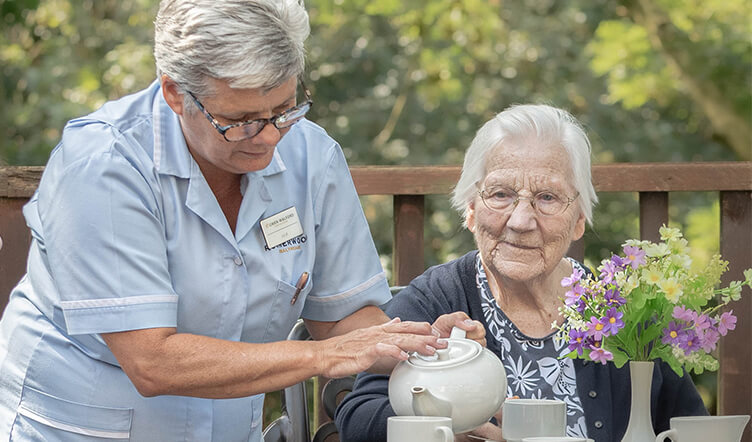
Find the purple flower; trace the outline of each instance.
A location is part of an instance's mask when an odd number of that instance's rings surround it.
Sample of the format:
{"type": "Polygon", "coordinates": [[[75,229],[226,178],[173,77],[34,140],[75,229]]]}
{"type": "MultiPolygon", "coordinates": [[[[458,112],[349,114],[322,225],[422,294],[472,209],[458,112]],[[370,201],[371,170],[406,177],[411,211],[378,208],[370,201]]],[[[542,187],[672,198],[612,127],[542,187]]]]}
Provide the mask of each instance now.
{"type": "Polygon", "coordinates": [[[680,338],[679,347],[683,349],[686,355],[688,355],[700,348],[700,340],[696,334],[693,330],[687,330],[686,333],[682,334],[680,338]]]}
{"type": "Polygon", "coordinates": [[[686,308],[682,306],[675,306],[672,313],[673,318],[687,322],[690,322],[696,319],[697,315],[695,311],[686,308]]]}
{"type": "Polygon", "coordinates": [[[698,315],[694,322],[695,328],[699,330],[704,330],[710,328],[712,325],[711,320],[708,316],[704,314],[699,314],[701,315],[698,315]]]}
{"type": "Polygon", "coordinates": [[[720,317],[718,323],[718,330],[721,335],[724,336],[728,333],[729,330],[734,330],[737,322],[737,317],[733,315],[733,310],[723,313],[720,317]]]}
{"type": "Polygon", "coordinates": [[[569,350],[572,351],[576,349],[578,353],[578,355],[582,355],[584,347],[587,343],[587,338],[586,340],[587,332],[575,329],[571,329],[569,333],[570,340],[569,343],[569,350]]]}
{"type": "Polygon", "coordinates": [[[610,289],[605,292],[604,299],[608,305],[614,305],[618,306],[626,304],[626,300],[620,296],[619,290],[615,289],[610,289]]]}
{"type": "Polygon", "coordinates": [[[585,293],[585,289],[581,286],[579,284],[575,284],[570,291],[565,292],[565,305],[570,306],[575,305],[581,298],[581,294],[585,293]]]}
{"type": "Polygon", "coordinates": [[[638,266],[646,263],[645,256],[645,252],[638,247],[632,246],[624,246],[623,250],[626,256],[622,261],[624,265],[630,264],[633,269],[637,269],[638,266]]]}
{"type": "Polygon", "coordinates": [[[671,321],[668,326],[668,327],[663,330],[663,336],[661,342],[664,344],[678,345],[680,341],[681,337],[684,333],[682,325],[681,325],[674,321],[671,321]]]}
{"type": "Polygon", "coordinates": [[[571,275],[562,279],[561,284],[564,287],[569,287],[579,282],[584,273],[583,271],[576,267],[573,267],[573,271],[571,275]]]}
{"type": "Polygon", "coordinates": [[[613,354],[599,346],[591,345],[591,351],[589,355],[591,360],[595,362],[600,362],[605,365],[607,361],[612,360],[613,358],[613,354]]]}
{"type": "Polygon", "coordinates": [[[624,327],[624,323],[621,318],[623,317],[623,312],[617,311],[617,308],[611,308],[606,312],[606,316],[603,318],[604,326],[604,333],[609,333],[612,335],[618,334],[619,329],[624,327]]]}
{"type": "Polygon", "coordinates": [[[576,310],[581,314],[585,311],[586,305],[585,301],[583,299],[579,299],[577,302],[576,306],[576,310]]]}
{"type": "Polygon", "coordinates": [[[614,273],[620,269],[615,264],[612,257],[612,259],[605,262],[602,267],[601,272],[599,276],[604,283],[609,284],[614,280],[614,273]]]}
{"type": "Polygon", "coordinates": [[[595,340],[598,341],[602,340],[603,337],[607,336],[607,332],[606,327],[607,319],[605,318],[599,319],[594,316],[591,316],[591,320],[588,324],[587,334],[595,340]]]}
{"type": "Polygon", "coordinates": [[[623,270],[625,264],[623,259],[620,256],[616,255],[612,255],[611,260],[612,263],[616,269],[617,270],[623,270]]]}
{"type": "Polygon", "coordinates": [[[711,327],[700,334],[698,336],[700,342],[700,346],[705,352],[709,353],[715,349],[720,336],[719,332],[715,328],[711,327]]]}

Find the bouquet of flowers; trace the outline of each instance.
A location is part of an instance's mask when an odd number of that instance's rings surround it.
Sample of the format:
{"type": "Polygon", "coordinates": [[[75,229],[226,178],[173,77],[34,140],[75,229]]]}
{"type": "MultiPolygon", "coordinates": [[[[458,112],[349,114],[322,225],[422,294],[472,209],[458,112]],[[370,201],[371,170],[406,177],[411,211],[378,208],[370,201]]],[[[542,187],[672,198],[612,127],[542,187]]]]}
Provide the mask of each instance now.
{"type": "Polygon", "coordinates": [[[719,338],[735,328],[737,319],[731,311],[719,312],[729,302],[740,299],[743,285],[752,287],[752,268],[744,271],[745,281],[734,281],[724,288],[718,288],[721,276],[729,266],[717,254],[700,273],[690,271],[691,260],[688,254],[688,244],[678,229],[663,226],[660,230],[661,242],[657,244],[647,241],[629,240],[623,245],[624,256],[613,255],[598,267],[599,278],[588,277],[577,268],[572,275],[562,280],[562,286],[568,288],[560,312],[567,320],[559,328],[559,338],[567,340],[571,358],[584,358],[605,364],[609,360],[620,368],[628,361],[650,361],[659,358],[668,363],[678,375],[682,376],[682,367],[700,374],[703,370],[718,370],[718,363],[711,353],[716,347],[719,338]]]}

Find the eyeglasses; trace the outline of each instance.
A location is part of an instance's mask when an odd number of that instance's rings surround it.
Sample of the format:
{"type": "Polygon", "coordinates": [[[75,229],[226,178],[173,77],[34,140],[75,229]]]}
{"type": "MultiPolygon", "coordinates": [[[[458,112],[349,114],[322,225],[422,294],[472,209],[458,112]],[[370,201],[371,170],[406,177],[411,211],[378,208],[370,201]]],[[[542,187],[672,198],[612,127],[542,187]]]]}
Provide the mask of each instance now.
{"type": "Polygon", "coordinates": [[[224,126],[220,124],[216,118],[211,115],[193,93],[187,92],[192,98],[197,106],[215,129],[229,142],[235,142],[254,137],[263,130],[267,124],[272,124],[279,130],[291,127],[306,115],[312,106],[313,103],[311,99],[310,93],[301,79],[300,82],[305,95],[305,101],[283,112],[268,119],[258,119],[235,123],[224,126]]]}
{"type": "Polygon", "coordinates": [[[562,213],[579,197],[579,193],[571,198],[561,196],[549,191],[543,191],[536,194],[531,198],[519,196],[515,191],[507,188],[499,187],[491,187],[483,190],[479,190],[479,194],[485,206],[492,210],[500,212],[505,212],[513,210],[518,204],[520,200],[528,200],[535,211],[541,215],[548,216],[558,215],[562,213]]]}

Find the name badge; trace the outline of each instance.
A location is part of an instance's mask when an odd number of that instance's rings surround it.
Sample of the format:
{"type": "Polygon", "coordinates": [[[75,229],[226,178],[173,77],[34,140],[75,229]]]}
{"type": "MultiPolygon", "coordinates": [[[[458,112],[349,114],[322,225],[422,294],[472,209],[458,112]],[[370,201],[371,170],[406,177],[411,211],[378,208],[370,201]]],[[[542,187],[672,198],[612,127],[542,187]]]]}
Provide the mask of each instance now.
{"type": "Polygon", "coordinates": [[[296,237],[302,234],[303,230],[295,207],[293,206],[269,217],[261,220],[260,225],[267,247],[271,249],[283,243],[288,240],[296,237]]]}

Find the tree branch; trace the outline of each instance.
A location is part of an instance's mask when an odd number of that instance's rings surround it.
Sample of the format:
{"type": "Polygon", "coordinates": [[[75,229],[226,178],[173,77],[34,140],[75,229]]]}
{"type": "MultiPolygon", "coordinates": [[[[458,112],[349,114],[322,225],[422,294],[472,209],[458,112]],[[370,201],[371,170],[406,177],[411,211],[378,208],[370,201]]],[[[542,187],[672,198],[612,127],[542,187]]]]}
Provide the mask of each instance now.
{"type": "Polygon", "coordinates": [[[735,112],[733,104],[723,96],[719,89],[710,81],[698,78],[691,73],[691,66],[706,64],[707,60],[692,60],[692,53],[684,49],[693,45],[688,37],[672,23],[668,16],[650,0],[635,0],[623,2],[635,22],[645,28],[654,49],[663,55],[667,63],[687,89],[691,99],[698,104],[709,121],[714,132],[724,139],[737,156],[743,160],[752,160],[752,126],[747,118],[735,112]]]}

